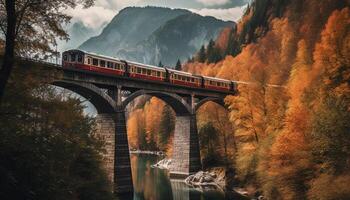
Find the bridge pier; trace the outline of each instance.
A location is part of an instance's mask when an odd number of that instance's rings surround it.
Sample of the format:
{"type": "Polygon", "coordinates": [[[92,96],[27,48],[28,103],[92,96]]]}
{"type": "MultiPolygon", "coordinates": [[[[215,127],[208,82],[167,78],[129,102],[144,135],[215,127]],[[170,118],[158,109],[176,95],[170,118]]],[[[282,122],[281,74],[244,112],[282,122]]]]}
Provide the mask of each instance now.
{"type": "Polygon", "coordinates": [[[108,176],[108,178],[113,185],[113,190],[114,194],[129,193],[133,192],[133,188],[131,170],[129,151],[126,128],[125,115],[125,111],[118,111],[115,113],[110,113],[98,114],[96,118],[97,124],[97,134],[104,140],[106,152],[103,156],[103,166],[108,176]]]}
{"type": "Polygon", "coordinates": [[[198,171],[202,169],[200,158],[199,142],[198,137],[196,119],[196,114],[187,114],[189,115],[176,116],[175,126],[174,141],[173,158],[173,162],[170,171],[170,176],[172,177],[183,178],[198,171]]]}
{"type": "Polygon", "coordinates": [[[125,110],[118,110],[116,113],[116,118],[115,141],[114,174],[114,193],[117,194],[125,193],[129,193],[133,192],[133,187],[131,169],[130,157],[129,150],[127,134],[125,114],[125,110]]]}
{"type": "Polygon", "coordinates": [[[97,129],[96,133],[99,138],[104,141],[105,145],[104,146],[106,152],[102,155],[103,163],[103,168],[106,172],[108,177],[108,180],[112,183],[113,183],[114,177],[114,164],[115,146],[114,142],[115,138],[115,124],[114,115],[109,113],[101,113],[103,114],[98,114],[96,117],[97,129]]]}

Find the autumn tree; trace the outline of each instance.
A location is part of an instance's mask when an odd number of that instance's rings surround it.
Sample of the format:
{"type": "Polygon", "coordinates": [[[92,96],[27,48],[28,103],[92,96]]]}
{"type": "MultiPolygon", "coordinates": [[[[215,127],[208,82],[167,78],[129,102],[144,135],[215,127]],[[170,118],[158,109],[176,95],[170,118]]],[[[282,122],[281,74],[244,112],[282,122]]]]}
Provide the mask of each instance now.
{"type": "Polygon", "coordinates": [[[160,145],[164,150],[164,147],[166,147],[169,141],[169,139],[171,135],[174,131],[175,125],[175,114],[172,110],[169,105],[165,105],[163,109],[161,117],[159,127],[160,125],[159,140],[160,145]]]}
{"type": "Polygon", "coordinates": [[[113,199],[106,173],[102,167],[102,159],[101,155],[104,151],[103,142],[95,134],[95,120],[88,116],[84,115],[84,107],[78,98],[65,98],[54,88],[47,84],[51,79],[44,78],[41,74],[49,74],[56,77],[52,70],[35,66],[27,66],[19,68],[16,64],[9,83],[9,88],[4,97],[3,103],[0,107],[0,174],[1,178],[0,185],[0,199],[64,199],[73,200],[78,198],[86,200],[99,199],[113,199]]]}
{"type": "Polygon", "coordinates": [[[5,51],[0,73],[0,104],[3,97],[5,88],[13,67],[15,55],[22,56],[31,56],[38,54],[41,56],[56,53],[51,47],[57,45],[56,38],[65,39],[69,38],[62,25],[69,22],[70,17],[63,11],[69,7],[73,8],[82,3],[86,7],[93,5],[93,0],[5,0],[0,2],[0,16],[1,14],[0,26],[2,33],[5,37],[5,51]]]}
{"type": "Polygon", "coordinates": [[[217,154],[216,154],[214,146],[217,144],[218,135],[218,131],[214,126],[212,122],[208,122],[201,127],[199,131],[200,141],[204,149],[206,149],[205,154],[203,160],[203,165],[206,166],[211,166],[217,164],[218,160],[217,154]]]}

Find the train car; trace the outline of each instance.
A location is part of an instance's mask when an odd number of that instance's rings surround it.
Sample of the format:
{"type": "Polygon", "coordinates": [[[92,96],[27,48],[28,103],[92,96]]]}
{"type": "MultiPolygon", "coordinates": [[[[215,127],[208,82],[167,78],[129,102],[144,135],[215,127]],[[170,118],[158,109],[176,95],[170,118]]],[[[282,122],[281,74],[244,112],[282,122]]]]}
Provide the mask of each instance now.
{"type": "Polygon", "coordinates": [[[175,70],[167,68],[169,75],[168,73],[169,78],[169,82],[176,85],[180,85],[194,87],[201,87],[201,77],[192,75],[191,73],[180,71],[175,70]]]}
{"type": "Polygon", "coordinates": [[[126,76],[132,78],[147,80],[167,82],[176,85],[191,87],[203,88],[212,90],[233,91],[237,91],[237,82],[235,82],[223,79],[205,76],[193,75],[190,73],[176,70],[169,68],[162,68],[135,62],[118,60],[118,59],[106,56],[103,56],[79,50],[70,50],[63,52],[62,66],[65,68],[70,68],[102,73],[111,75],[126,76]]]}
{"type": "Polygon", "coordinates": [[[149,80],[158,81],[165,81],[166,77],[166,70],[163,68],[153,66],[149,65],[142,64],[134,62],[127,61],[128,66],[129,70],[129,77],[134,78],[149,80]]]}
{"type": "Polygon", "coordinates": [[[232,85],[231,81],[223,79],[211,77],[205,76],[203,76],[203,87],[207,89],[220,90],[227,91],[232,90],[232,85]]]}
{"type": "Polygon", "coordinates": [[[66,68],[70,68],[82,70],[86,70],[96,72],[115,75],[123,75],[125,74],[126,66],[125,62],[120,61],[115,58],[104,56],[99,55],[82,51],[80,50],[67,50],[69,51],[65,51],[62,55],[63,56],[62,61],[62,66],[66,68]]]}

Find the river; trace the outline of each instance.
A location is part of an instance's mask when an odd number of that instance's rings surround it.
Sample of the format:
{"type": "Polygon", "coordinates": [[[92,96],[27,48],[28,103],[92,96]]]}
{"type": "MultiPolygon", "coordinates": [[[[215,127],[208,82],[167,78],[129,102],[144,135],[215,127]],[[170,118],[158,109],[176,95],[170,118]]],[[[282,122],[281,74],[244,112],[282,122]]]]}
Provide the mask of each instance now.
{"type": "Polygon", "coordinates": [[[131,158],[132,172],[134,187],[134,194],[130,196],[122,197],[118,198],[121,200],[224,200],[228,199],[239,200],[241,199],[229,197],[222,191],[218,189],[204,192],[199,191],[186,185],[183,181],[170,179],[169,176],[168,171],[163,169],[153,168],[151,166],[159,161],[161,158],[155,155],[151,155],[131,154],[131,158]]]}

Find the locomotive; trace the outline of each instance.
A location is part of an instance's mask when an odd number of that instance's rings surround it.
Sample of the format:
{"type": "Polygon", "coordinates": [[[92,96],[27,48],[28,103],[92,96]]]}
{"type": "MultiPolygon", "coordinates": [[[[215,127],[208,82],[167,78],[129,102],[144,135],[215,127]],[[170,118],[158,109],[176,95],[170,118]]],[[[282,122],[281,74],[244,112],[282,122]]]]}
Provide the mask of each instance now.
{"type": "Polygon", "coordinates": [[[158,67],[139,63],[130,61],[120,60],[112,57],[104,56],[75,49],[66,51],[62,53],[62,66],[65,68],[69,68],[89,71],[118,76],[125,76],[131,78],[153,81],[165,82],[176,85],[191,87],[208,89],[208,90],[231,91],[236,91],[237,87],[237,83],[233,81],[217,78],[192,74],[187,72],[180,71],[165,67],[158,67]]]}

